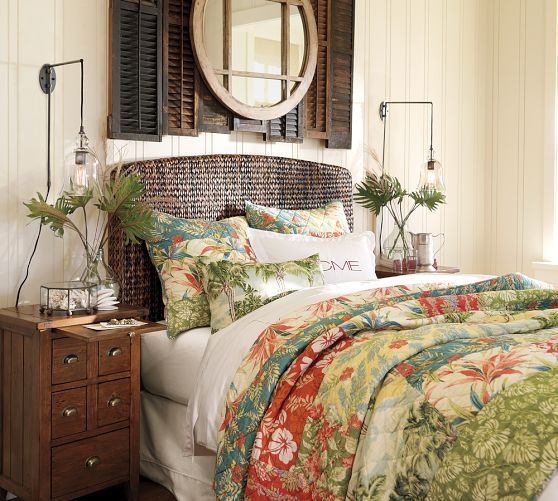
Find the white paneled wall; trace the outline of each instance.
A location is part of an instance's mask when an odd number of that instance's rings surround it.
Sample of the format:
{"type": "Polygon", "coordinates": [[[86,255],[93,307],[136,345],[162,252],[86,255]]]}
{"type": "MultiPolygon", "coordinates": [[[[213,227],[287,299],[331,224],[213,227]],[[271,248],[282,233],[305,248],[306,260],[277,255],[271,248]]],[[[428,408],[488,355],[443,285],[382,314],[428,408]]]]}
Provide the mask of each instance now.
{"type": "MultiPolygon", "coordinates": [[[[465,272],[529,270],[530,261],[542,258],[542,162],[544,91],[539,94],[545,63],[545,8],[556,0],[357,0],[353,150],[326,150],[319,141],[307,140],[301,145],[263,143],[259,137],[251,134],[204,134],[198,138],[168,137],[161,143],[104,141],[107,110],[107,44],[108,0],[0,0],[0,306],[12,305],[38,226],[28,223],[22,203],[38,191],[46,191],[46,97],[37,86],[38,72],[43,63],[85,58],[85,128],[99,152],[106,148],[110,158],[120,149],[126,158],[143,159],[164,156],[230,152],[288,156],[347,166],[359,181],[365,166],[374,163],[364,151],[369,148],[381,153],[382,126],[377,114],[380,101],[387,99],[427,99],[435,102],[435,148],[446,169],[448,204],[436,214],[416,213],[411,229],[446,233],[441,263],[460,265],[465,272]]],[[[389,122],[387,168],[412,188],[417,184],[420,164],[425,160],[428,140],[426,108],[392,108],[389,122]]],[[[58,69],[58,84],[53,96],[53,135],[54,195],[61,189],[64,158],[71,149],[79,124],[79,70],[77,66],[58,69]]],[[[39,284],[69,276],[78,248],[70,237],[63,242],[46,230],[42,238],[21,300],[37,302],[39,284]]],[[[369,214],[357,207],[356,230],[371,227],[369,214]]]]}
{"type": "Polygon", "coordinates": [[[549,138],[547,132],[555,131],[554,97],[556,92],[556,2],[540,0],[493,0],[489,15],[492,25],[493,34],[487,68],[490,72],[488,99],[492,109],[487,116],[487,126],[491,137],[487,144],[486,176],[487,184],[487,198],[486,217],[487,225],[486,248],[490,250],[487,269],[495,274],[518,269],[528,274],[533,274],[532,262],[542,259],[544,241],[550,232],[549,227],[545,230],[543,224],[551,210],[545,211],[545,171],[554,170],[555,134],[549,138]],[[551,73],[553,78],[547,79],[547,73],[551,73]]]}
{"type": "MultiPolygon", "coordinates": [[[[410,221],[410,230],[445,234],[445,244],[438,259],[441,264],[458,265],[465,271],[480,271],[485,269],[485,184],[484,180],[486,131],[485,116],[487,81],[485,66],[489,38],[487,0],[378,0],[367,4],[371,26],[370,95],[370,119],[376,125],[369,129],[369,142],[380,155],[382,142],[382,130],[376,107],[381,100],[401,100],[434,101],[434,146],[437,158],[444,166],[447,189],[447,204],[433,214],[419,208],[410,221]]],[[[386,170],[405,181],[405,186],[411,190],[417,188],[421,164],[426,160],[429,141],[429,115],[427,106],[392,106],[388,119],[386,170]]]]}

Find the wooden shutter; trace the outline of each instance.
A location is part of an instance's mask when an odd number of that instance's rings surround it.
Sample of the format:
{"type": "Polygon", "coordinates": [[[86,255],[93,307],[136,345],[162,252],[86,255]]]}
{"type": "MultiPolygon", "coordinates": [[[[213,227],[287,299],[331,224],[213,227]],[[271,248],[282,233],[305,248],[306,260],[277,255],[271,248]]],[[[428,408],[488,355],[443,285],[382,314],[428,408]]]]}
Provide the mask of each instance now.
{"type": "Polygon", "coordinates": [[[329,0],[311,0],[312,5],[317,25],[318,37],[318,52],[316,72],[311,85],[305,97],[305,116],[306,136],[314,138],[323,139],[327,139],[328,121],[327,111],[328,91],[328,73],[329,37],[329,0]]]}
{"type": "Polygon", "coordinates": [[[327,142],[327,148],[337,148],[350,149],[352,144],[352,95],[354,48],[354,15],[355,9],[354,0],[330,0],[331,17],[329,70],[328,74],[329,84],[329,104],[328,114],[329,124],[327,142]]]}
{"type": "Polygon", "coordinates": [[[198,97],[199,107],[199,128],[200,132],[229,133],[233,128],[233,114],[228,110],[216,99],[203,81],[200,82],[198,97]]]}
{"type": "Polygon", "coordinates": [[[304,108],[303,101],[292,110],[284,116],[274,119],[268,121],[268,132],[265,139],[269,141],[292,142],[298,143],[303,141],[304,133],[304,108]]]}
{"type": "Polygon", "coordinates": [[[163,119],[166,134],[176,135],[198,136],[197,100],[196,95],[198,91],[199,77],[191,45],[189,21],[192,0],[166,0],[164,11],[164,42],[163,67],[164,109],[163,119]]]}
{"type": "Polygon", "coordinates": [[[109,107],[110,113],[108,120],[108,138],[155,141],[161,141],[162,91],[162,11],[161,0],[111,0],[111,99],[109,107]]]}

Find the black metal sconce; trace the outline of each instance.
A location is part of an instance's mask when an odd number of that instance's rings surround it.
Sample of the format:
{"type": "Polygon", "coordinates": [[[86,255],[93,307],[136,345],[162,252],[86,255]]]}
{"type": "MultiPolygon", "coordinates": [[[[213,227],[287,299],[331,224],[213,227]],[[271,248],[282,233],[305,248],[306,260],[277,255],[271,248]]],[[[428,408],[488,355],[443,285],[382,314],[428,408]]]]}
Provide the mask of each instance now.
{"type": "Polygon", "coordinates": [[[429,157],[426,163],[421,170],[419,188],[437,190],[435,191],[445,192],[445,186],[442,167],[440,163],[434,158],[433,139],[433,118],[434,114],[433,110],[434,106],[432,101],[384,101],[380,104],[379,113],[380,117],[383,123],[383,135],[382,158],[382,170],[384,169],[385,161],[386,127],[387,118],[390,105],[427,105],[430,109],[430,136],[429,157]]]}
{"type": "MultiPolygon", "coordinates": [[[[55,68],[68,65],[80,64],[81,74],[80,97],[80,126],[75,147],[71,156],[71,162],[69,166],[69,185],[67,190],[76,195],[83,195],[90,188],[90,184],[98,178],[98,161],[89,147],[89,141],[85,133],[83,123],[84,83],[84,59],[78,59],[54,64],[44,64],[39,71],[39,84],[41,89],[47,96],[47,188],[45,200],[48,200],[52,184],[51,151],[51,96],[56,86],[57,78],[55,68]]],[[[15,305],[18,305],[21,291],[28,278],[31,264],[37,249],[43,225],[40,223],[32,253],[27,264],[25,276],[18,288],[15,305]]]]}

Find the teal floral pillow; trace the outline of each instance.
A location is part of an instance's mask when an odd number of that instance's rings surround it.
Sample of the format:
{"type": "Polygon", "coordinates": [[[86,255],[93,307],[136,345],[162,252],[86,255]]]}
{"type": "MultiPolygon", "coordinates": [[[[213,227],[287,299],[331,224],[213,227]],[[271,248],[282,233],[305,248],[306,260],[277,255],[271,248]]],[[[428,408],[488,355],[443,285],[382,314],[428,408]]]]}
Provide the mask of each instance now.
{"type": "Polygon", "coordinates": [[[300,234],[324,237],[338,236],[350,232],[343,205],[341,201],[333,201],[321,208],[306,210],[295,210],[271,208],[245,201],[246,218],[250,227],[257,229],[289,234],[300,234]]]}
{"type": "Polygon", "coordinates": [[[202,257],[208,262],[227,260],[235,262],[252,262],[256,260],[247,236],[247,223],[244,217],[235,217],[219,221],[209,221],[179,218],[155,210],[153,214],[155,230],[151,239],[146,242],[150,256],[159,274],[162,285],[168,336],[172,338],[189,329],[210,325],[210,314],[209,305],[202,284],[202,275],[196,259],[202,257]]]}
{"type": "Polygon", "coordinates": [[[280,263],[233,263],[229,261],[221,261],[209,263],[202,266],[204,276],[203,280],[204,288],[207,293],[211,314],[211,327],[214,332],[223,328],[236,320],[273,300],[297,290],[305,288],[324,284],[324,278],[320,267],[319,254],[304,259],[280,263]]]}

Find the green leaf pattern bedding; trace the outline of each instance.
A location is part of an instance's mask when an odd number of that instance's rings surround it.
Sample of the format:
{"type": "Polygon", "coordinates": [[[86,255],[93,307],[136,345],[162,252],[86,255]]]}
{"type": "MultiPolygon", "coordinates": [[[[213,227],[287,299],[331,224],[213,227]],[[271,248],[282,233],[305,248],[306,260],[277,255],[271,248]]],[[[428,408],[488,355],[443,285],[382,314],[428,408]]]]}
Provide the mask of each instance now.
{"type": "Polygon", "coordinates": [[[537,498],[558,466],[558,292],[548,285],[514,274],[471,285],[452,287],[428,285],[374,289],[318,303],[264,330],[236,374],[226,400],[226,413],[221,430],[215,484],[218,499],[338,499],[521,500],[537,498]]]}

